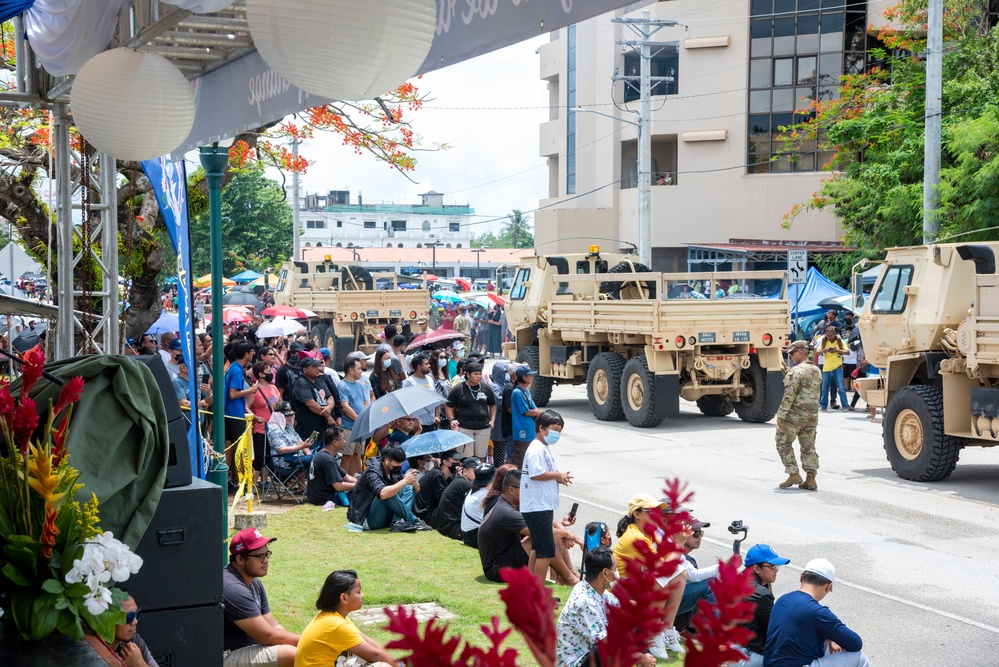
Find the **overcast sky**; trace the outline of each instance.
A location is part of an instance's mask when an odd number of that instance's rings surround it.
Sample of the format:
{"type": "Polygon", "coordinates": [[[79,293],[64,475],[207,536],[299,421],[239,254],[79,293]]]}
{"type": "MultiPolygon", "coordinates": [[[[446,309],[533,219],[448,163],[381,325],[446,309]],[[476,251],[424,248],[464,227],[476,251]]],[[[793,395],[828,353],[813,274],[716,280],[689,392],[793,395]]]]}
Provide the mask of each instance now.
{"type": "Polygon", "coordinates": [[[361,191],[365,205],[380,202],[419,203],[418,194],[432,190],[445,193],[445,204],[470,204],[476,211],[476,232],[499,228],[500,222],[484,222],[491,218],[505,215],[515,208],[527,211],[536,208],[540,199],[547,196],[548,173],[545,159],[538,155],[539,124],[548,120],[548,94],[545,82],[538,78],[538,57],[533,51],[549,39],[544,36],[425,75],[415,84],[432,98],[421,111],[412,115],[414,128],[428,146],[435,142],[451,144],[451,149],[434,153],[418,153],[416,171],[409,174],[416,184],[367,154],[357,155],[334,134],[319,136],[301,146],[302,155],[315,162],[301,178],[303,193],[350,189],[352,205],[361,191]]]}

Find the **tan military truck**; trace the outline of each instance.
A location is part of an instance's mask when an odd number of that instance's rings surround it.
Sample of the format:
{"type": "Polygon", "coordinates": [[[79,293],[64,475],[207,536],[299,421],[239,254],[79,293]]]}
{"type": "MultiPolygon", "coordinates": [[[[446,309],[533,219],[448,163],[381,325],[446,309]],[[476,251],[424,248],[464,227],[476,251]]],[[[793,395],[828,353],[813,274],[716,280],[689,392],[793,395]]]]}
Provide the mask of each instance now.
{"type": "MultiPolygon", "coordinates": [[[[923,482],[945,480],[955,469],[961,449],[968,446],[993,446],[999,443],[999,277],[995,271],[995,255],[999,242],[972,244],[942,244],[888,249],[882,270],[858,322],[864,354],[879,374],[858,380],[857,388],[869,406],[884,408],[883,443],[891,468],[902,478],[923,482]]],[[[861,262],[854,270],[866,268],[870,262],[861,262]]]]}
{"type": "Polygon", "coordinates": [[[679,398],[694,401],[705,416],[726,416],[734,410],[743,421],[761,423],[773,419],[783,395],[782,350],[791,330],[789,303],[784,298],[783,271],[674,274],[652,273],[631,255],[603,254],[594,245],[588,254],[529,257],[521,261],[508,297],[507,322],[515,342],[504,343],[505,355],[539,369],[531,390],[539,407],[548,404],[554,384],[586,385],[590,410],[599,419],[608,421],[626,418],[635,427],[651,427],[679,414],[679,398]]]}
{"type": "Polygon", "coordinates": [[[415,327],[416,320],[428,313],[429,293],[422,279],[390,273],[370,272],[356,261],[333,263],[328,255],[323,261],[304,261],[286,262],[281,269],[275,295],[275,303],[313,311],[318,317],[310,321],[310,337],[322,346],[328,347],[333,355],[334,367],[341,368],[347,354],[356,349],[371,353],[380,342],[378,336],[387,324],[394,324],[401,332],[415,327]]]}

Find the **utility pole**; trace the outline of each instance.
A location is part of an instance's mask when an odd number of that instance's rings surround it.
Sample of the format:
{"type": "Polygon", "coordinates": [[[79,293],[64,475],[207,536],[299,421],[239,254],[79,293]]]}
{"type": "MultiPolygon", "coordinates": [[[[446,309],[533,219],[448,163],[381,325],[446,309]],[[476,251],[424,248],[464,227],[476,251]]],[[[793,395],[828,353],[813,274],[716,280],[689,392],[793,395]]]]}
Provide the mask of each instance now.
{"type": "MultiPolygon", "coordinates": [[[[652,267],[651,190],[652,185],[651,164],[651,87],[653,82],[673,83],[674,76],[652,77],[651,72],[651,59],[667,48],[678,49],[678,43],[653,43],[650,38],[663,28],[681,25],[675,20],[651,19],[649,11],[643,10],[639,19],[625,18],[614,18],[612,22],[626,25],[638,36],[639,40],[621,40],[617,44],[634,49],[640,56],[639,88],[640,104],[637,122],[638,184],[638,239],[639,261],[647,267],[652,267]]],[[[624,80],[626,85],[634,85],[635,75],[615,76],[613,81],[624,80]]]]}
{"type": "Polygon", "coordinates": [[[518,248],[517,238],[518,236],[518,227],[520,216],[516,212],[512,214],[513,232],[513,248],[516,249],[518,248]]]}
{"type": "MultiPolygon", "coordinates": [[[[293,191],[292,196],[293,218],[293,250],[292,261],[298,261],[301,259],[300,252],[300,220],[299,187],[299,176],[297,168],[292,173],[292,185],[293,191]]],[[[297,137],[292,137],[292,145],[293,163],[297,166],[298,156],[298,149],[299,141],[297,137]]]]}
{"type": "Polygon", "coordinates": [[[939,194],[941,151],[942,99],[943,0],[928,0],[928,27],[926,53],[926,76],[925,109],[923,226],[923,243],[933,243],[939,235],[939,194]]]}

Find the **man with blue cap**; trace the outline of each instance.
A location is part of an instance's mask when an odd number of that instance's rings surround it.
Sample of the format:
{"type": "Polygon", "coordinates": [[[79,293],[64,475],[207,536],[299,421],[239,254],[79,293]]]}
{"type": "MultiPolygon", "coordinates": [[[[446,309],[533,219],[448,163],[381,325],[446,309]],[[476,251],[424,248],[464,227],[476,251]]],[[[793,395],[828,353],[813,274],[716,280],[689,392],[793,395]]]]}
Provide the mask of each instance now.
{"type": "Polygon", "coordinates": [[[775,598],[772,591],[772,586],[776,579],[779,567],[790,562],[789,559],[778,556],[768,544],[756,544],[747,551],[744,563],[745,567],[752,570],[754,577],[753,592],[746,600],[756,604],[756,609],[752,620],[745,626],[755,634],[745,647],[748,659],[740,665],[747,667],[762,667],[770,617],[774,604],[775,598]]]}

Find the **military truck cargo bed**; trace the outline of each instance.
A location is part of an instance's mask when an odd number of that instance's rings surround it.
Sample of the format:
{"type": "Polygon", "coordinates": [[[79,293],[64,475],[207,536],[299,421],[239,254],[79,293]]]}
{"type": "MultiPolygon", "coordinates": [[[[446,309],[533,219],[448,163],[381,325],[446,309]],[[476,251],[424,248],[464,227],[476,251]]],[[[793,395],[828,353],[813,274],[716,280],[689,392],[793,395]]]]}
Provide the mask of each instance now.
{"type": "Polygon", "coordinates": [[[312,310],[325,318],[335,319],[340,322],[356,321],[383,322],[415,319],[420,315],[426,315],[429,302],[427,292],[422,290],[387,290],[365,291],[335,290],[294,291],[290,296],[290,305],[296,308],[312,310]]]}

